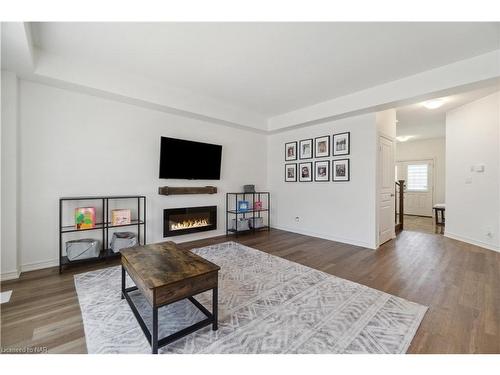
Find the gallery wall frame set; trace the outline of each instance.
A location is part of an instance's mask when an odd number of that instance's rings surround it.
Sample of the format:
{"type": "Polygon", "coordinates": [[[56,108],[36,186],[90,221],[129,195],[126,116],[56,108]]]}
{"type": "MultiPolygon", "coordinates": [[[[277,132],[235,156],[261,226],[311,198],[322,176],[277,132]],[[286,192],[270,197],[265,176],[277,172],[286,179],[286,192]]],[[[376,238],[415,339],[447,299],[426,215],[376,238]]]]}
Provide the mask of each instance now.
{"type": "MultiPolygon", "coordinates": [[[[289,142],[285,143],[285,161],[290,161],[305,160],[314,158],[319,159],[323,158],[345,156],[350,155],[350,132],[335,133],[330,137],[329,135],[289,142]]],[[[324,160],[319,160],[307,162],[291,163],[285,164],[285,182],[320,182],[343,182],[350,181],[350,160],[346,158],[342,159],[324,160]]]]}
{"type": "Polygon", "coordinates": [[[350,181],[350,159],[340,159],[336,160],[318,160],[314,162],[314,170],[313,167],[313,162],[295,163],[291,163],[285,164],[285,182],[312,182],[314,177],[314,182],[345,182],[350,181]],[[331,180],[330,179],[330,169],[331,171],[331,180]]]}

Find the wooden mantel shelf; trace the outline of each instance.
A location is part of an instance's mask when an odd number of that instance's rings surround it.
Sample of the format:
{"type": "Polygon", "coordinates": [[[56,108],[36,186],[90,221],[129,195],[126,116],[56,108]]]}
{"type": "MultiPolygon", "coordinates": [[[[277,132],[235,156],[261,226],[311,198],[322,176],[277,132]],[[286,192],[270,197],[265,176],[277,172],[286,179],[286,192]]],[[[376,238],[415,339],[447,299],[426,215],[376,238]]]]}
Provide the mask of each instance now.
{"type": "Polygon", "coordinates": [[[164,187],[159,187],[159,191],[158,191],[160,195],[176,195],[197,194],[213,194],[217,193],[217,187],[213,186],[197,187],[176,187],[162,186],[164,187]]]}

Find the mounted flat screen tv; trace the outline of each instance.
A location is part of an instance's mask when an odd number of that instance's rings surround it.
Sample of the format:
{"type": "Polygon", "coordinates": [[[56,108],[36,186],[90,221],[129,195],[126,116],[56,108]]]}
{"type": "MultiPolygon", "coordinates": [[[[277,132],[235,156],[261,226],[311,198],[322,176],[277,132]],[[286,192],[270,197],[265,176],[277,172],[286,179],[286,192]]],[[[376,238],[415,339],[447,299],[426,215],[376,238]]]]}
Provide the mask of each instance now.
{"type": "Polygon", "coordinates": [[[165,137],[161,137],[160,163],[159,178],[165,179],[216,180],[220,180],[220,174],[222,150],[222,146],[218,145],[191,141],[165,137]]]}

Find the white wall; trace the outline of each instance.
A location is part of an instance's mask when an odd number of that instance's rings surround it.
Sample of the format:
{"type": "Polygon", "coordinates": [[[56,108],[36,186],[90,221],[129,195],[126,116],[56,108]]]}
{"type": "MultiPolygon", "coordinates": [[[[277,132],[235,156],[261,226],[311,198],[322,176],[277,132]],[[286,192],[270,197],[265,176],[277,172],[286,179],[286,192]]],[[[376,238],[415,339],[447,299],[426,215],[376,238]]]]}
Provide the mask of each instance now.
{"type": "Polygon", "coordinates": [[[397,121],[396,114],[396,109],[389,109],[388,110],[380,111],[375,114],[376,118],[376,122],[377,130],[379,134],[389,138],[395,140],[396,136],[396,125],[397,121]]]}
{"type": "Polygon", "coordinates": [[[447,96],[458,91],[454,91],[461,86],[475,85],[482,81],[498,79],[500,72],[500,49],[484,54],[426,71],[394,81],[386,83],[347,95],[315,104],[269,118],[268,123],[268,130],[273,131],[293,126],[304,125],[313,121],[332,119],[337,116],[344,116],[368,110],[372,111],[401,106],[413,101],[422,101],[440,96],[447,96]]]}
{"type": "MultiPolygon", "coordinates": [[[[376,248],[376,135],[377,131],[374,113],[349,118],[268,136],[268,181],[272,197],[272,225],[277,228],[371,248],[376,248]],[[285,162],[284,155],[285,143],[292,141],[340,133],[350,131],[351,152],[349,156],[351,173],[349,182],[284,182],[285,162]],[[298,215],[299,221],[294,220],[298,215]]],[[[315,160],[331,160],[334,158],[330,157],[315,160]]]]}
{"type": "Polygon", "coordinates": [[[396,161],[409,161],[429,159],[434,159],[434,188],[433,199],[434,203],[445,203],[446,169],[446,153],[445,155],[446,146],[445,137],[437,138],[405,142],[400,142],[396,144],[396,161]]]}
{"type": "Polygon", "coordinates": [[[23,270],[45,267],[58,263],[58,198],[62,196],[86,195],[145,194],[148,199],[148,242],[163,241],[163,226],[162,209],[172,207],[218,205],[218,230],[170,238],[178,242],[219,235],[225,233],[225,193],[229,191],[240,191],[243,184],[254,184],[260,189],[266,189],[266,139],[264,135],[164,113],[114,101],[21,80],[20,85],[20,213],[21,261],[23,270]],[[159,147],[160,136],[169,136],[223,145],[223,157],[220,181],[158,180],[159,147]],[[175,186],[214,185],[220,189],[216,195],[158,196],[158,187],[165,185],[175,186]]]}
{"type": "Polygon", "coordinates": [[[19,274],[19,270],[17,242],[17,202],[18,198],[17,194],[18,182],[18,156],[17,152],[18,136],[18,115],[17,111],[18,105],[18,84],[16,74],[9,72],[1,71],[1,103],[2,107],[1,116],[1,140],[2,144],[1,151],[1,237],[1,274],[3,280],[17,278],[19,274]]]}
{"type": "Polygon", "coordinates": [[[446,116],[446,200],[447,206],[445,235],[481,246],[500,251],[499,233],[500,223],[500,196],[499,192],[500,162],[499,134],[500,130],[500,93],[495,93],[449,112],[446,116]],[[484,172],[471,171],[471,166],[484,165],[484,172]],[[486,234],[491,231],[491,235],[486,234]]]}

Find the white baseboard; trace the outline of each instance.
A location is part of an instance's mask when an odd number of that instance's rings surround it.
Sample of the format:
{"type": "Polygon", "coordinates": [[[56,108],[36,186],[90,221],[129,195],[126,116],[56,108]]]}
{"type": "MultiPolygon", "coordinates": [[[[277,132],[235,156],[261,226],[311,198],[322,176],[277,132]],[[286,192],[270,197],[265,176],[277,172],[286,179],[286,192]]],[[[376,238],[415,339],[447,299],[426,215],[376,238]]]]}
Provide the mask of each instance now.
{"type": "Polygon", "coordinates": [[[273,225],[272,228],[291,232],[309,236],[314,237],[325,239],[337,242],[345,243],[351,245],[363,247],[374,250],[377,249],[373,245],[363,241],[356,240],[345,238],[319,233],[314,232],[285,226],[279,226],[273,225]]]}
{"type": "Polygon", "coordinates": [[[1,273],[0,278],[1,281],[5,281],[19,278],[20,274],[21,273],[16,270],[14,271],[12,271],[1,273]]]}
{"type": "Polygon", "coordinates": [[[453,239],[480,247],[490,250],[498,252],[500,252],[500,247],[477,240],[463,236],[453,233],[448,232],[445,230],[444,236],[453,239]]]}
{"type": "MultiPolygon", "coordinates": [[[[54,267],[59,265],[59,259],[52,259],[54,260],[43,261],[28,263],[21,265],[21,272],[27,272],[47,268],[54,267]]],[[[184,238],[180,236],[174,237],[168,240],[175,241],[177,243],[187,242],[205,239],[213,237],[223,236],[225,232],[221,230],[217,230],[212,233],[206,232],[196,237],[192,236],[187,238],[184,238]],[[177,238],[180,237],[180,240],[177,238]]],[[[161,243],[167,240],[163,239],[156,242],[150,242],[147,244],[156,243],[161,243]]],[[[14,277],[9,277],[12,279],[19,277],[20,273],[19,273],[14,277]]],[[[2,281],[3,279],[3,273],[2,275],[2,281]]]]}
{"type": "Polygon", "coordinates": [[[35,262],[21,265],[21,272],[25,272],[37,270],[41,269],[46,268],[57,266],[59,265],[59,260],[57,259],[52,259],[54,260],[35,262]]]}

